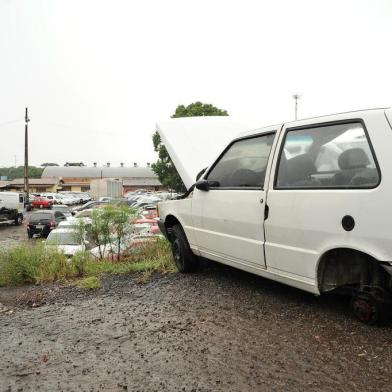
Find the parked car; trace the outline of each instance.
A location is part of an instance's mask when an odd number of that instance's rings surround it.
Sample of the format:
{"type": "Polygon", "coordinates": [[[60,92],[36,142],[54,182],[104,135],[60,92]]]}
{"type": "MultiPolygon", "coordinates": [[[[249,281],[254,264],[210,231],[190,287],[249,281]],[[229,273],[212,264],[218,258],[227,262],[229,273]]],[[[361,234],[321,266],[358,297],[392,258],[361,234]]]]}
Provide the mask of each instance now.
{"type": "Polygon", "coordinates": [[[39,209],[45,208],[49,209],[52,207],[53,203],[53,201],[48,199],[44,197],[37,197],[32,201],[31,205],[33,209],[36,208],[41,208],[39,209]]]}
{"type": "Polygon", "coordinates": [[[57,227],[59,223],[67,219],[65,215],[61,212],[52,210],[46,211],[38,211],[32,212],[28,220],[27,225],[27,233],[29,238],[33,238],[35,236],[43,237],[47,237],[50,232],[57,227]]]}
{"type": "Polygon", "coordinates": [[[73,210],[75,213],[78,212],[89,209],[100,207],[109,204],[109,202],[105,201],[90,201],[82,206],[74,208],[73,210]]]}
{"type": "Polygon", "coordinates": [[[172,244],[173,255],[178,268],[182,273],[196,269],[199,255],[295,287],[317,295],[332,292],[350,295],[352,311],[360,321],[371,324],[390,316],[392,308],[392,241],[390,197],[392,193],[392,161],[390,150],[392,143],[392,109],[375,109],[302,120],[248,131],[236,137],[218,154],[222,142],[235,128],[223,129],[231,121],[214,118],[175,119],[158,125],[158,130],[188,190],[182,199],[160,203],[160,227],[172,244]],[[208,168],[195,184],[197,173],[209,164],[208,168]],[[213,151],[219,157],[206,164],[213,151]],[[203,140],[209,140],[208,146],[203,140]]]}
{"type": "Polygon", "coordinates": [[[73,216],[74,217],[70,217],[66,220],[59,223],[58,228],[76,228],[79,226],[80,222],[83,222],[85,226],[91,225],[92,221],[92,219],[88,217],[81,217],[77,218],[73,216]]]}
{"type": "MultiPolygon", "coordinates": [[[[136,253],[141,252],[148,242],[155,241],[157,237],[148,233],[143,233],[139,234],[133,234],[124,238],[120,244],[120,256],[130,255],[136,253]]],[[[95,258],[100,258],[102,253],[102,258],[109,258],[117,260],[118,249],[118,245],[114,242],[105,246],[101,246],[101,250],[99,247],[95,247],[90,250],[90,254],[95,258]]]]}
{"type": "Polygon", "coordinates": [[[59,211],[63,213],[67,218],[69,218],[73,216],[71,209],[68,206],[64,205],[53,205],[52,208],[55,211],[59,211]]]}
{"type": "Polygon", "coordinates": [[[147,233],[155,235],[161,234],[161,232],[158,225],[158,221],[155,219],[142,219],[144,218],[136,220],[133,224],[133,231],[136,233],[147,233]]]}
{"type": "Polygon", "coordinates": [[[60,195],[56,193],[42,193],[41,196],[51,201],[53,205],[60,204],[62,204],[62,200],[60,195]]]}
{"type": "Polygon", "coordinates": [[[90,243],[83,238],[81,238],[77,231],[72,229],[57,228],[57,229],[51,231],[46,240],[45,245],[47,249],[56,249],[56,250],[64,253],[68,257],[74,256],[77,252],[81,252],[86,250],[86,246],[90,243]]]}
{"type": "Polygon", "coordinates": [[[0,192],[0,224],[9,223],[17,225],[21,224],[24,218],[25,210],[25,194],[16,192],[0,192]]]}
{"type": "Polygon", "coordinates": [[[150,206],[148,205],[144,207],[142,212],[141,213],[142,216],[146,219],[153,219],[157,218],[158,215],[156,206],[150,206]]]}

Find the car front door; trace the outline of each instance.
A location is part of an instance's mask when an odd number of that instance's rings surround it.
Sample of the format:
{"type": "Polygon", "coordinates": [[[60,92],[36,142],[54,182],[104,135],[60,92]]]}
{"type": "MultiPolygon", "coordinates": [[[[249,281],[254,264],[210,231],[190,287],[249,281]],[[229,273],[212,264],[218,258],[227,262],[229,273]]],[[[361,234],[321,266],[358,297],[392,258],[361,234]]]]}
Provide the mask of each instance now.
{"type": "Polygon", "coordinates": [[[203,184],[207,186],[207,190],[202,190],[203,186],[195,188],[192,200],[192,213],[195,236],[200,254],[208,258],[230,264],[236,264],[256,268],[265,268],[264,247],[264,230],[263,226],[265,211],[266,192],[265,188],[270,170],[270,156],[274,148],[276,128],[271,128],[260,134],[238,139],[231,143],[203,178],[203,184]]]}

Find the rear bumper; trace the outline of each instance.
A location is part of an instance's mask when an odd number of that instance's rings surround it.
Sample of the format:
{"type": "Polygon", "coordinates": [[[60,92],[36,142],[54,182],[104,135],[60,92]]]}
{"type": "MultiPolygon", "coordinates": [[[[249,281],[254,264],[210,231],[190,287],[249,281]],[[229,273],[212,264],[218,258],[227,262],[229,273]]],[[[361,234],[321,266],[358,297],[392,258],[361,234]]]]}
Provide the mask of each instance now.
{"type": "Polygon", "coordinates": [[[42,229],[37,229],[29,227],[27,227],[27,231],[31,236],[38,235],[38,236],[46,238],[49,234],[54,228],[45,227],[42,229]]]}
{"type": "Polygon", "coordinates": [[[165,238],[169,240],[169,236],[165,225],[165,222],[161,219],[158,220],[158,225],[160,230],[165,237],[165,238]]]}

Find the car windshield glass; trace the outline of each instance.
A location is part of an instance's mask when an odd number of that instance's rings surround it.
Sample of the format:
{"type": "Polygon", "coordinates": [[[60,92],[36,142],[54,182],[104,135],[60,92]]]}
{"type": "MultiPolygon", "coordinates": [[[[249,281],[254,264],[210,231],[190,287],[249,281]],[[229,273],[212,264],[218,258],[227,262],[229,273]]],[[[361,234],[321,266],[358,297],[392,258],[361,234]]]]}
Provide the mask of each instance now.
{"type": "Polygon", "coordinates": [[[33,213],[30,218],[30,221],[50,220],[52,218],[52,214],[49,212],[41,212],[37,213],[33,213]]]}
{"type": "Polygon", "coordinates": [[[76,232],[69,232],[59,233],[51,232],[47,240],[47,244],[52,245],[80,245],[80,240],[79,242],[77,237],[78,237],[76,232]]]}

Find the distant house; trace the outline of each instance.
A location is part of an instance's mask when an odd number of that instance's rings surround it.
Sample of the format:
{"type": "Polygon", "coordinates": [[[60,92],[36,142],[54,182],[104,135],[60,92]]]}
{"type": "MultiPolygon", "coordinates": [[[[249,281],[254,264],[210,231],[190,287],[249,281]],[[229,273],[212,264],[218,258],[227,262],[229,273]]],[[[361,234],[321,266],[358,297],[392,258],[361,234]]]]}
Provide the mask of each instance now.
{"type": "MultiPolygon", "coordinates": [[[[34,193],[55,192],[61,190],[62,182],[59,178],[43,178],[39,179],[29,179],[29,191],[34,193]]],[[[20,179],[16,179],[9,181],[5,181],[0,183],[0,189],[3,190],[19,191],[24,190],[24,178],[20,179]]]]}
{"type": "Polygon", "coordinates": [[[157,176],[150,167],[140,167],[136,166],[130,167],[123,166],[117,167],[111,167],[109,163],[103,167],[95,166],[91,167],[85,166],[49,166],[44,169],[41,178],[46,179],[56,178],[61,180],[61,186],[63,191],[90,191],[90,183],[92,179],[106,178],[119,179],[123,180],[124,192],[130,191],[143,188],[149,190],[159,190],[164,189],[157,176]]]}

